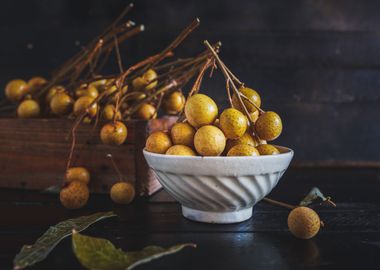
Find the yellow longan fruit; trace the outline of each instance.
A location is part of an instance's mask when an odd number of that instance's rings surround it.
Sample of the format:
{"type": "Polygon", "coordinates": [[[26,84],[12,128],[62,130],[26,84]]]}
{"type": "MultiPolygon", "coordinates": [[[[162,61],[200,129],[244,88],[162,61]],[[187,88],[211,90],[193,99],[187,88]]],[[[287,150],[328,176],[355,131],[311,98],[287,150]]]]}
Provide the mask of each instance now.
{"type": "Polygon", "coordinates": [[[165,154],[168,149],[172,146],[172,143],[170,138],[167,133],[166,133],[162,131],[157,131],[155,132],[154,132],[147,138],[146,143],[145,149],[149,152],[161,154],[165,154]]]}
{"type": "Polygon", "coordinates": [[[143,103],[139,108],[136,113],[137,118],[144,120],[156,119],[157,113],[156,108],[152,105],[148,103],[143,103]]]}
{"type": "Polygon", "coordinates": [[[107,79],[98,79],[100,80],[93,81],[87,86],[91,87],[95,87],[98,91],[99,92],[101,92],[105,90],[105,87],[107,83],[107,79]]]}
{"type": "Polygon", "coordinates": [[[166,151],[166,155],[171,155],[188,156],[196,156],[196,153],[189,147],[185,145],[173,145],[166,151]]]}
{"type": "Polygon", "coordinates": [[[196,150],[200,155],[205,156],[219,156],[223,151],[225,147],[226,143],[226,139],[223,132],[218,128],[214,126],[210,125],[200,127],[195,134],[194,139],[194,145],[196,150]]]}
{"type": "Polygon", "coordinates": [[[135,78],[132,82],[133,89],[134,91],[145,90],[149,91],[156,87],[159,81],[155,80],[158,76],[156,72],[152,69],[147,70],[142,76],[135,78]]]}
{"type": "Polygon", "coordinates": [[[57,92],[52,98],[50,102],[50,108],[53,113],[59,115],[63,115],[69,113],[72,109],[73,103],[73,99],[67,94],[63,92],[57,92]]]}
{"type": "Polygon", "coordinates": [[[165,111],[169,114],[177,114],[181,112],[183,110],[186,100],[183,94],[179,91],[175,91],[165,98],[163,103],[165,111]]]}
{"type": "Polygon", "coordinates": [[[27,100],[25,100],[20,103],[17,109],[17,114],[19,118],[34,118],[39,116],[40,112],[40,108],[39,104],[35,100],[29,99],[27,100]]]}
{"type": "Polygon", "coordinates": [[[82,96],[75,101],[74,106],[74,113],[76,116],[80,116],[85,113],[91,118],[96,116],[98,108],[98,107],[97,103],[93,103],[94,99],[93,97],[87,96],[82,96]]]}
{"type": "Polygon", "coordinates": [[[51,100],[54,96],[55,95],[60,92],[65,92],[65,88],[62,86],[54,86],[50,88],[47,93],[45,97],[46,104],[50,105],[51,100]]]}
{"type": "Polygon", "coordinates": [[[89,190],[86,184],[81,182],[75,181],[77,182],[72,182],[62,189],[60,193],[60,199],[61,203],[65,208],[72,209],[77,209],[83,207],[87,202],[89,198],[89,190]]]}
{"type": "Polygon", "coordinates": [[[247,119],[245,115],[243,113],[236,109],[232,108],[227,108],[229,109],[224,110],[220,116],[220,124],[219,124],[221,129],[224,133],[227,139],[237,139],[241,137],[246,132],[248,125],[247,119]]]}
{"type": "MultiPolygon", "coordinates": [[[[259,94],[254,90],[250,88],[246,87],[242,87],[238,89],[240,90],[239,91],[258,107],[262,106],[261,105],[261,99],[259,94]]],[[[243,112],[244,112],[244,110],[240,105],[240,103],[238,98],[235,93],[234,95],[233,93],[232,102],[234,107],[239,110],[243,112]]],[[[242,98],[244,104],[247,109],[250,113],[257,111],[256,107],[250,103],[250,102],[242,98]]]]}
{"type": "Polygon", "coordinates": [[[38,76],[34,77],[33,77],[27,82],[28,90],[30,91],[28,92],[33,94],[34,93],[38,90],[42,88],[43,86],[47,84],[47,80],[45,78],[38,76]]]}
{"type": "Polygon", "coordinates": [[[302,239],[309,239],[315,236],[318,232],[320,228],[321,223],[318,214],[312,209],[308,207],[297,207],[291,211],[288,217],[288,226],[291,233],[296,237],[302,239]]]}
{"type": "Polygon", "coordinates": [[[209,125],[213,123],[216,119],[218,114],[218,109],[216,103],[209,97],[203,94],[195,94],[189,98],[185,105],[185,114],[188,121],[192,126],[197,128],[205,125],[209,125]]]}
{"type": "Polygon", "coordinates": [[[195,130],[189,123],[185,122],[185,123],[175,123],[171,129],[171,137],[174,145],[185,145],[191,147],[193,146],[194,142],[194,136],[196,131],[195,130]]]}
{"type": "Polygon", "coordinates": [[[260,155],[257,149],[253,146],[245,144],[238,144],[240,145],[236,145],[233,147],[228,151],[227,156],[258,156],[260,155]]]}
{"type": "Polygon", "coordinates": [[[118,182],[113,185],[110,192],[110,196],[113,202],[117,203],[118,204],[128,204],[134,199],[135,195],[135,189],[133,185],[129,183],[125,182],[118,182]]]}
{"type": "Polygon", "coordinates": [[[247,131],[239,138],[234,140],[228,139],[226,145],[225,152],[227,152],[233,147],[236,145],[243,144],[250,145],[254,147],[256,147],[258,144],[254,137],[250,135],[249,131],[247,131]]]}
{"type": "Polygon", "coordinates": [[[5,90],[5,94],[8,99],[9,100],[14,102],[19,101],[23,98],[26,93],[27,93],[28,89],[27,83],[24,80],[18,79],[14,80],[11,80],[11,81],[7,83],[5,90]]]}
{"type": "Polygon", "coordinates": [[[118,121],[114,122],[116,123],[110,123],[103,126],[100,133],[100,137],[103,143],[109,145],[120,145],[125,142],[128,132],[127,128],[122,122],[118,121]]]}
{"type": "Polygon", "coordinates": [[[92,85],[85,85],[80,87],[75,91],[75,94],[78,99],[79,98],[84,96],[88,96],[93,98],[94,99],[98,97],[99,93],[96,87],[92,85]]]}
{"type": "MultiPolygon", "coordinates": [[[[114,119],[115,115],[115,111],[116,109],[114,105],[112,104],[107,104],[104,108],[102,114],[102,118],[105,120],[110,121],[114,119]]],[[[119,110],[117,113],[116,111],[116,120],[121,120],[122,116],[119,110]]]]}
{"type": "Polygon", "coordinates": [[[280,153],[278,149],[272,145],[266,144],[261,144],[256,147],[260,154],[261,155],[275,155],[280,153]]]}
{"type": "Polygon", "coordinates": [[[268,141],[270,141],[274,140],[279,137],[282,131],[283,125],[282,127],[282,122],[280,117],[277,113],[270,111],[269,111],[260,115],[255,124],[255,129],[257,133],[257,134],[260,138],[261,139],[268,141]]]}
{"type": "Polygon", "coordinates": [[[65,178],[66,182],[70,183],[76,181],[84,183],[87,185],[89,184],[90,180],[90,174],[88,170],[86,168],[82,167],[71,167],[66,171],[65,178]]]}

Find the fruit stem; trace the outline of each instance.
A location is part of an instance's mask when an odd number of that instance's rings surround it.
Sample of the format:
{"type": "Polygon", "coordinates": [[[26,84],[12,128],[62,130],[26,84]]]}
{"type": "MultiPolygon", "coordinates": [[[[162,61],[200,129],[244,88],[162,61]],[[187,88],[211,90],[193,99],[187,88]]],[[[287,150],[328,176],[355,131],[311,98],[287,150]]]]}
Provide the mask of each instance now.
{"type": "Polygon", "coordinates": [[[110,159],[112,164],[115,171],[119,177],[119,179],[120,181],[124,182],[123,177],[120,171],[113,158],[112,154],[108,154],[105,156],[110,159]]]}
{"type": "Polygon", "coordinates": [[[269,197],[264,197],[263,200],[264,201],[270,204],[281,207],[284,207],[291,210],[295,209],[297,206],[292,205],[282,202],[268,198],[269,197]]]}

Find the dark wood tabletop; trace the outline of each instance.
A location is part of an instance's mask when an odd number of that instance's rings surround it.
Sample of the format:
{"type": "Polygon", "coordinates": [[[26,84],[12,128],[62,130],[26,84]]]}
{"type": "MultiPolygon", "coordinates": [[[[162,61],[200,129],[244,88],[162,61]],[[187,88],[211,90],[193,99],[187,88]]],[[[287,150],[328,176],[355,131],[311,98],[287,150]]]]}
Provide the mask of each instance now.
{"type": "MultiPolygon", "coordinates": [[[[0,189],[0,269],[11,269],[13,259],[23,244],[31,244],[45,231],[51,226],[65,219],[96,212],[113,209],[119,216],[98,222],[83,232],[84,234],[110,239],[116,246],[126,250],[135,250],[151,244],[166,246],[186,242],[197,243],[197,249],[187,249],[177,254],[159,259],[135,269],[359,269],[380,269],[380,170],[373,168],[352,169],[348,168],[309,168],[307,169],[290,169],[270,195],[271,198],[297,204],[312,186],[318,186],[326,195],[330,195],[337,204],[336,208],[324,206],[316,208],[325,225],[317,236],[310,240],[300,240],[293,237],[287,229],[287,220],[288,210],[280,208],[261,202],[255,207],[253,216],[250,220],[238,224],[224,225],[203,224],[187,220],[181,216],[179,203],[173,202],[163,191],[148,199],[144,198],[137,199],[130,205],[122,207],[114,205],[106,195],[92,195],[89,204],[81,210],[69,211],[60,206],[57,196],[34,191],[0,189]]],[[[83,269],[72,253],[69,237],[61,242],[45,260],[29,269],[83,269]]]]}

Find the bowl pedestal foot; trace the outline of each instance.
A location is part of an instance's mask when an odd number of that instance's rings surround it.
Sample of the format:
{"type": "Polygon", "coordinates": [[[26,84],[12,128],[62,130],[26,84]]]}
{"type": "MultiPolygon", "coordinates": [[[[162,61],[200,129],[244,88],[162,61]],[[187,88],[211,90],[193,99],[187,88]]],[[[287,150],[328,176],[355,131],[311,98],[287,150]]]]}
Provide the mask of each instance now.
{"type": "Polygon", "coordinates": [[[186,207],[187,206],[182,206],[182,213],[185,218],[195,221],[208,223],[221,224],[238,223],[249,219],[252,215],[253,207],[251,207],[230,212],[218,212],[206,211],[198,210],[186,207]]]}

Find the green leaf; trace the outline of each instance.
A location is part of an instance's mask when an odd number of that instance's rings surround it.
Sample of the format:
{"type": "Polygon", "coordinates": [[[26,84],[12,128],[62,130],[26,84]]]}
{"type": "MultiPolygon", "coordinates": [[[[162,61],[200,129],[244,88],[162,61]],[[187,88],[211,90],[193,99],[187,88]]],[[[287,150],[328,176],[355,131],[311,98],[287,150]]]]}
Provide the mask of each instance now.
{"type": "Polygon", "coordinates": [[[83,216],[73,219],[69,219],[61,222],[51,227],[31,246],[27,245],[23,246],[20,252],[16,256],[14,260],[14,269],[22,269],[26,267],[30,266],[45,259],[48,255],[58,243],[66,237],[72,234],[72,230],[81,231],[87,228],[92,224],[100,220],[111,217],[116,216],[112,211],[110,212],[102,212],[96,213],[92,215],[87,216],[83,216]]]}
{"type": "Polygon", "coordinates": [[[319,199],[323,201],[327,201],[331,199],[330,197],[325,197],[318,187],[313,187],[307,195],[300,203],[299,205],[302,206],[307,206],[313,203],[317,200],[319,199]]]}
{"type": "Polygon", "coordinates": [[[117,248],[109,241],[105,239],[86,236],[77,233],[73,233],[72,240],[73,251],[77,258],[84,267],[91,270],[129,270],[139,265],[161,257],[175,253],[181,250],[185,247],[195,247],[195,245],[190,243],[176,245],[168,248],[164,248],[157,246],[149,246],[140,251],[130,252],[125,252],[122,250],[117,248]]]}

